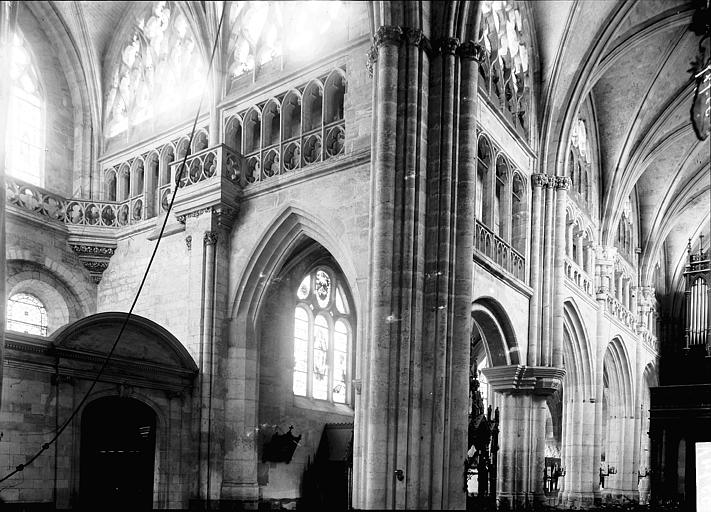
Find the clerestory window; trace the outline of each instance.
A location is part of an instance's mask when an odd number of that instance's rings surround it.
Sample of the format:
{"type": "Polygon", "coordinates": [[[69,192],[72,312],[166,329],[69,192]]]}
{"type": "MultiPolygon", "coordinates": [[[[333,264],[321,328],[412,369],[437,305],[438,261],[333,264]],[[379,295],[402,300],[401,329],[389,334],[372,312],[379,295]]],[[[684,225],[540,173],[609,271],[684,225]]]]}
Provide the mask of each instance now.
{"type": "Polygon", "coordinates": [[[294,312],[294,348],[293,391],[296,395],[338,403],[348,403],[350,390],[350,356],[352,340],[352,314],[342,286],[334,273],[326,267],[317,267],[304,276],[296,292],[297,303],[294,312]]]}
{"type": "Polygon", "coordinates": [[[187,99],[194,100],[199,96],[206,67],[187,19],[175,2],[153,2],[150,13],[138,17],[126,43],[118,56],[118,63],[109,78],[106,101],[106,133],[108,137],[114,137],[142,123],[179,108],[187,99]]]}
{"type": "Polygon", "coordinates": [[[42,336],[46,336],[48,327],[46,307],[36,296],[25,293],[19,293],[10,297],[7,306],[7,329],[13,331],[42,336]]]}
{"type": "Polygon", "coordinates": [[[10,91],[8,107],[9,124],[6,141],[6,169],[8,174],[31,184],[42,186],[44,163],[44,100],[36,67],[23,37],[17,31],[12,38],[10,54],[10,91]]]}

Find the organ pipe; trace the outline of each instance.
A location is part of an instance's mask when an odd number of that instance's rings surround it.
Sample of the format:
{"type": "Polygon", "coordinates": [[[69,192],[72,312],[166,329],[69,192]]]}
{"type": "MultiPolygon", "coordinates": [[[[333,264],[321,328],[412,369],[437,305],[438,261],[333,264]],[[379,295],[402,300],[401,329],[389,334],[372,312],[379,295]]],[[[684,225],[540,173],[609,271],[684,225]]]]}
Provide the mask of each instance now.
{"type": "Polygon", "coordinates": [[[688,254],[688,263],[684,272],[685,282],[686,314],[685,337],[685,343],[687,350],[693,346],[707,346],[707,352],[711,354],[711,317],[710,310],[711,306],[709,282],[711,281],[711,251],[703,252],[703,238],[701,238],[699,253],[693,254],[691,250],[691,243],[687,246],[688,254]]]}

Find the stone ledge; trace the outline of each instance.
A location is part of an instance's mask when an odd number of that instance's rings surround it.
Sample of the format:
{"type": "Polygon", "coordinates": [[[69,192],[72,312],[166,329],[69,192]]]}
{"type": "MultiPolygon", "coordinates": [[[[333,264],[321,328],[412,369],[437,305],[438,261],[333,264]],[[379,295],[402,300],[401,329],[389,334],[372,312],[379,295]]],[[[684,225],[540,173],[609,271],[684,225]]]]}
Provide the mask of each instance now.
{"type": "Polygon", "coordinates": [[[564,368],[546,367],[531,367],[523,365],[510,365],[482,369],[492,389],[497,392],[513,394],[523,394],[530,393],[538,395],[550,395],[560,388],[566,372],[564,368]]]}

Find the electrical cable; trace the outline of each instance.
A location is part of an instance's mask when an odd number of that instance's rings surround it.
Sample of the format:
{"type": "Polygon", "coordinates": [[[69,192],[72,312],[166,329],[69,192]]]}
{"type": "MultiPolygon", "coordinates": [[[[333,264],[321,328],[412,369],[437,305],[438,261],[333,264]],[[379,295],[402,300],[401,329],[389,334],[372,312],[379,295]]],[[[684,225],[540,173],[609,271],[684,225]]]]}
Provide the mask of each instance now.
{"type": "MultiPolygon", "coordinates": [[[[188,151],[186,151],[175,178],[173,193],[154,248],[130,308],[115,340],[101,367],[84,396],[68,418],[50,440],[42,445],[40,450],[22,464],[18,465],[13,471],[0,478],[1,483],[21,472],[32,463],[53,444],[74,419],[94,389],[109,363],[127,326],[141,293],[163,237],[167,222],[173,206],[185,168],[188,155],[188,151]]],[[[206,80],[200,98],[188,143],[188,150],[192,144],[201,110],[206,86],[210,81],[210,75],[226,10],[223,8],[218,25],[206,75],[206,80]]]]}

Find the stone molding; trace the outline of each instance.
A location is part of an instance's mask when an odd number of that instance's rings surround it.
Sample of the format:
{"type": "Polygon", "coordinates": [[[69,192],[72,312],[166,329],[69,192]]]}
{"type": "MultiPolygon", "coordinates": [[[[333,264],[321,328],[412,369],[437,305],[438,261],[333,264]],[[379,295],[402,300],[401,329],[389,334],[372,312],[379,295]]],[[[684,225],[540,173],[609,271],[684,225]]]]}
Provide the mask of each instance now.
{"type": "Polygon", "coordinates": [[[533,366],[517,365],[500,366],[482,369],[492,389],[497,392],[511,394],[532,394],[545,396],[550,395],[560,388],[566,372],[565,368],[533,366]]]}

